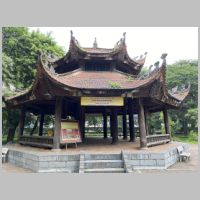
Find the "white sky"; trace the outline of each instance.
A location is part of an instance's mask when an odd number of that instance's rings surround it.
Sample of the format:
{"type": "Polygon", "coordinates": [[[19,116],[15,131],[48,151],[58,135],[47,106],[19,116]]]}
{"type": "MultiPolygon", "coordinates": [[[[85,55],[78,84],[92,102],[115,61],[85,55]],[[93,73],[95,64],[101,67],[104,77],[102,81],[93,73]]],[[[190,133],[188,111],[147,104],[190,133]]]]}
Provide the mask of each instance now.
{"type": "Polygon", "coordinates": [[[162,53],[168,53],[167,60],[168,64],[184,59],[198,59],[198,28],[194,27],[133,27],[135,28],[127,27],[86,27],[30,27],[30,30],[39,30],[44,33],[52,32],[52,36],[59,45],[63,47],[66,52],[68,51],[70,38],[70,30],[72,30],[75,37],[79,42],[82,47],[92,47],[95,36],[97,39],[98,47],[103,48],[113,48],[117,41],[118,41],[123,37],[123,33],[126,32],[126,41],[128,53],[131,58],[135,57],[148,52],[146,61],[145,66],[152,64],[159,60],[162,53]]]}

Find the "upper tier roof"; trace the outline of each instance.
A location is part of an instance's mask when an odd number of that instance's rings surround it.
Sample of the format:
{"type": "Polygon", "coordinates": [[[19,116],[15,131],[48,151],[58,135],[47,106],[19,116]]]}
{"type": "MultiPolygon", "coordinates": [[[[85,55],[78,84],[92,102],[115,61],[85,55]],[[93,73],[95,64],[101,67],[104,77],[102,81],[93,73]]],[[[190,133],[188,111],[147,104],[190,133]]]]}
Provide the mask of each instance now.
{"type": "Polygon", "coordinates": [[[141,70],[142,66],[144,65],[147,53],[144,53],[146,54],[140,56],[139,59],[133,59],[128,55],[125,40],[125,32],[123,38],[120,39],[113,48],[99,48],[97,45],[96,39],[93,47],[81,47],[80,43],[79,43],[73,35],[72,31],[71,33],[71,37],[69,49],[66,55],[62,58],[54,62],[54,68],[60,67],[60,66],[68,64],[68,63],[76,61],[77,62],[85,60],[99,60],[112,61],[116,63],[116,66],[120,66],[120,71],[125,71],[133,75],[138,75],[141,70]]]}

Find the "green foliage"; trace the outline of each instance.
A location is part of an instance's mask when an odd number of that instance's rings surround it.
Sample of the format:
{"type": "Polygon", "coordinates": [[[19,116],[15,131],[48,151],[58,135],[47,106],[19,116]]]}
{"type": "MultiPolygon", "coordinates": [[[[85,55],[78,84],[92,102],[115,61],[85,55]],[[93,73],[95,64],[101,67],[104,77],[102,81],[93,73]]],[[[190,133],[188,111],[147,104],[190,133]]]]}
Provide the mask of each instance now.
{"type": "Polygon", "coordinates": [[[134,79],[132,76],[128,76],[128,82],[132,82],[134,79]]]}
{"type": "Polygon", "coordinates": [[[196,144],[198,143],[198,132],[193,131],[189,131],[191,132],[186,136],[187,135],[177,135],[173,136],[173,140],[176,141],[187,143],[196,144]]]}
{"type": "MultiPolygon", "coordinates": [[[[198,112],[197,108],[198,100],[198,62],[195,60],[183,60],[178,62],[177,62],[172,65],[167,66],[167,85],[168,89],[178,86],[180,89],[184,85],[188,85],[189,81],[191,85],[190,90],[188,97],[184,101],[180,109],[178,110],[169,110],[169,119],[172,135],[176,135],[176,133],[183,133],[188,134],[188,140],[192,141],[194,138],[194,143],[196,140],[193,133],[197,133],[198,125],[197,127],[198,120],[198,116],[197,118],[198,112]]],[[[151,133],[160,132],[164,133],[164,129],[163,118],[162,113],[154,113],[149,120],[150,127],[151,133]]],[[[147,69],[143,70],[143,74],[147,73],[146,70],[147,69]]]]}
{"type": "Polygon", "coordinates": [[[109,87],[113,89],[120,89],[121,87],[120,83],[116,82],[109,81],[109,87]]]}
{"type": "Polygon", "coordinates": [[[40,51],[57,56],[63,56],[64,52],[61,47],[59,47],[53,39],[50,34],[45,35],[37,31],[29,32],[28,28],[22,27],[4,27],[2,30],[3,39],[2,43],[3,57],[3,80],[5,84],[8,83],[13,85],[17,89],[23,89],[29,87],[33,81],[36,70],[35,65],[37,61],[39,51],[40,51]]]}
{"type": "Polygon", "coordinates": [[[167,82],[168,88],[172,88],[178,85],[180,89],[183,84],[187,85],[190,82],[191,85],[189,94],[187,98],[184,101],[180,110],[174,111],[170,110],[170,116],[173,121],[176,122],[176,126],[173,131],[178,132],[184,133],[185,134],[189,133],[190,130],[197,131],[197,115],[198,93],[198,63],[196,60],[192,60],[186,61],[185,59],[167,67],[167,82]]]}
{"type": "MultiPolygon", "coordinates": [[[[45,35],[37,31],[30,32],[28,28],[22,27],[3,27],[2,30],[2,49],[3,53],[2,55],[3,89],[4,97],[12,95],[17,91],[27,89],[33,83],[35,76],[36,68],[36,64],[38,57],[39,51],[60,57],[64,55],[64,52],[62,48],[58,46],[50,34],[45,35]]],[[[16,110],[8,110],[5,108],[3,108],[3,132],[7,134],[9,126],[16,128],[18,123],[19,116],[19,112],[16,110]]]]}

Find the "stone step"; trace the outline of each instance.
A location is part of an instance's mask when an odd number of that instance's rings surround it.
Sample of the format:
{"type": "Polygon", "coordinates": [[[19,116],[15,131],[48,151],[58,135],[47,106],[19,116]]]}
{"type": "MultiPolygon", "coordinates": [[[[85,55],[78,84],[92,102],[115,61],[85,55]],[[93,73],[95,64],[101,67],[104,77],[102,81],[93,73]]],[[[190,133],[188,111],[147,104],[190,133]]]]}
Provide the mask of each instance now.
{"type": "Polygon", "coordinates": [[[125,172],[124,168],[96,168],[94,169],[86,169],[85,168],[84,173],[125,173],[125,172]]]}
{"type": "Polygon", "coordinates": [[[85,155],[85,160],[121,160],[122,156],[121,158],[121,154],[85,154],[84,157],[85,155]]]}
{"type": "Polygon", "coordinates": [[[65,173],[71,173],[71,170],[65,168],[61,168],[59,169],[42,169],[37,171],[37,172],[42,173],[56,173],[60,172],[65,173]]]}
{"type": "Polygon", "coordinates": [[[123,166],[123,161],[121,160],[85,160],[84,163],[84,168],[87,169],[92,168],[90,169],[99,168],[122,168],[123,166]]]}

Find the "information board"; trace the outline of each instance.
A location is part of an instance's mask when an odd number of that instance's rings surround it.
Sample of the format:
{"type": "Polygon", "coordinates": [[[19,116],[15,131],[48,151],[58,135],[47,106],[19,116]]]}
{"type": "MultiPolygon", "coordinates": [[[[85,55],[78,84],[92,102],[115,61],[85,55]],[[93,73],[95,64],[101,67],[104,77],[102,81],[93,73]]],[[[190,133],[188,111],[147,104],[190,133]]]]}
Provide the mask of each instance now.
{"type": "Polygon", "coordinates": [[[84,106],[122,106],[124,105],[124,101],[123,97],[81,97],[81,105],[84,106]]]}
{"type": "Polygon", "coordinates": [[[79,125],[78,121],[72,120],[61,120],[61,134],[60,141],[62,144],[73,143],[77,143],[82,142],[81,137],[79,125]]]}

